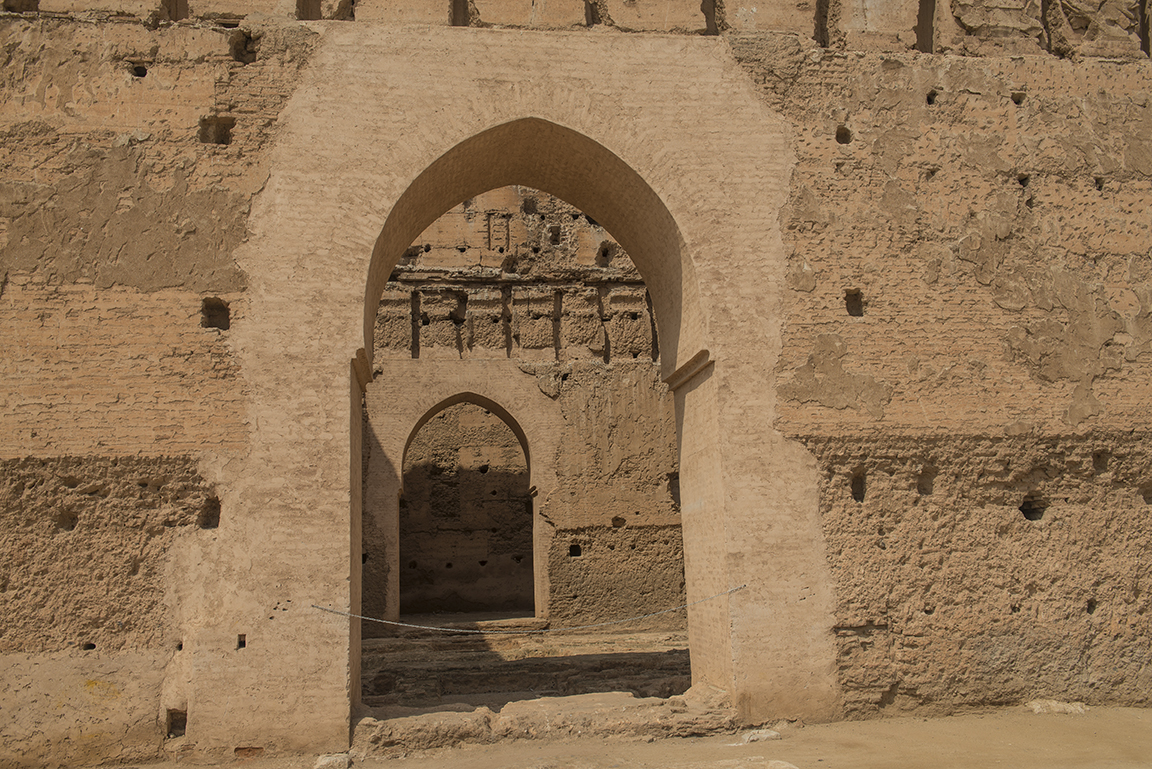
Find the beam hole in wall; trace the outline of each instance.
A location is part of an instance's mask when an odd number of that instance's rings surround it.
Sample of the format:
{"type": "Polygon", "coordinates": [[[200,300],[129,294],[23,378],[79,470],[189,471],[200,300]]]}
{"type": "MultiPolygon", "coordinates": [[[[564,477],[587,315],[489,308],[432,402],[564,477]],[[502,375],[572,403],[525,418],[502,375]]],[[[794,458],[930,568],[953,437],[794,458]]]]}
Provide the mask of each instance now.
{"type": "Polygon", "coordinates": [[[200,325],[204,328],[212,328],[220,330],[230,330],[230,308],[228,303],[220,298],[208,297],[202,300],[200,325]]]}
{"type": "Polygon", "coordinates": [[[1017,106],[1022,105],[1025,99],[1025,93],[1017,91],[1018,92],[1012,92],[1011,97],[1011,101],[1017,106]]]}
{"type": "Polygon", "coordinates": [[[934,106],[937,102],[938,93],[934,88],[927,93],[926,98],[926,103],[930,106],[934,106]]]}
{"type": "Polygon", "coordinates": [[[934,21],[936,0],[919,0],[916,28],[916,49],[923,53],[934,53],[934,21]]]}
{"type": "Polygon", "coordinates": [[[920,496],[928,496],[933,494],[935,481],[938,474],[938,469],[932,465],[925,465],[921,470],[917,477],[917,491],[920,496]]]}
{"type": "Polygon", "coordinates": [[[858,503],[862,503],[865,499],[866,487],[866,473],[863,469],[859,469],[851,476],[850,483],[850,490],[852,498],[858,503]]]}
{"type": "Polygon", "coordinates": [[[176,738],[185,736],[187,725],[187,712],[183,710],[168,709],[166,715],[166,726],[165,730],[167,738],[176,738]]]}
{"type": "Polygon", "coordinates": [[[1094,179],[1094,186],[1097,191],[1103,191],[1105,186],[1105,182],[1104,177],[1100,176],[1096,176],[1094,179]]]}
{"type": "Polygon", "coordinates": [[[299,20],[321,20],[321,0],[297,0],[296,5],[296,18],[299,20]]]}
{"type": "Polygon", "coordinates": [[[846,145],[852,142],[853,138],[853,132],[845,125],[842,124],[837,127],[835,134],[836,142],[842,145],[846,145]]]}
{"type": "Polygon", "coordinates": [[[620,516],[614,516],[611,520],[612,528],[621,528],[627,525],[627,518],[620,516]]]}
{"type": "Polygon", "coordinates": [[[229,52],[232,59],[243,64],[249,64],[256,61],[258,50],[258,41],[250,33],[239,29],[229,34],[229,52]]]}
{"type": "Polygon", "coordinates": [[[573,543],[569,545],[568,553],[570,557],[580,557],[583,553],[581,545],[573,543]]]}
{"type": "Polygon", "coordinates": [[[219,527],[221,507],[220,501],[215,495],[211,495],[206,498],[197,518],[197,526],[201,529],[214,529],[219,527]]]}
{"type": "Polygon", "coordinates": [[[246,634],[239,634],[237,637],[236,646],[236,650],[245,649],[247,645],[246,634]]]}
{"type": "Polygon", "coordinates": [[[1097,606],[1097,602],[1095,598],[1090,598],[1086,604],[1086,613],[1090,615],[1095,613],[1097,606]]]}
{"type": "Polygon", "coordinates": [[[179,21],[189,17],[189,11],[188,0],[161,0],[161,11],[168,21],[179,21]]]}
{"type": "Polygon", "coordinates": [[[77,527],[79,518],[75,511],[66,508],[58,512],[56,516],[56,528],[63,531],[72,531],[77,527]]]}
{"type": "Polygon", "coordinates": [[[1033,493],[1025,497],[1019,508],[1024,518],[1030,521],[1037,521],[1041,520],[1048,506],[1048,502],[1040,496],[1033,493]]]}
{"type": "Polygon", "coordinates": [[[864,302],[861,290],[857,289],[846,289],[844,294],[845,306],[848,315],[852,317],[862,317],[864,314],[864,302]]]}
{"type": "Polygon", "coordinates": [[[1026,188],[1030,182],[1030,175],[1021,173],[1017,175],[1017,182],[1022,188],[1026,188]]]}
{"type": "Polygon", "coordinates": [[[81,650],[88,651],[94,650],[97,648],[95,643],[89,642],[84,642],[81,646],[81,650]]]}
{"type": "Polygon", "coordinates": [[[229,145],[232,140],[232,130],[237,122],[234,117],[215,115],[200,117],[198,136],[200,142],[204,144],[229,145]]]}
{"type": "Polygon", "coordinates": [[[139,79],[147,76],[148,70],[144,64],[133,64],[130,69],[132,76],[139,79]]]}
{"type": "Polygon", "coordinates": [[[1110,453],[1107,451],[1095,451],[1092,455],[1093,470],[1095,474],[1101,474],[1107,471],[1110,463],[1110,453]]]}
{"type": "Polygon", "coordinates": [[[179,641],[176,645],[176,651],[182,651],[183,649],[183,643],[179,641]]]}

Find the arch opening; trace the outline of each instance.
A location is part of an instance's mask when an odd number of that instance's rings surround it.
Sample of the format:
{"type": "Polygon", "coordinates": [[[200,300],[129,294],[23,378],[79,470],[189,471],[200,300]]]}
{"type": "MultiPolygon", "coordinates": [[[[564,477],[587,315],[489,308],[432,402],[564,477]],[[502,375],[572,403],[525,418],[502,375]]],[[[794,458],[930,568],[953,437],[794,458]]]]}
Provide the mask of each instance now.
{"type": "Polygon", "coordinates": [[[678,226],[659,195],[619,156],[585,135],[541,118],[523,118],[490,128],[464,140],[432,162],[409,186],[392,208],[374,248],[366,287],[364,317],[364,348],[371,364],[378,302],[394,269],[421,233],[458,203],[494,189],[517,185],[537,189],[569,203],[602,226],[629,256],[647,286],[663,347],[662,370],[666,378],[703,347],[706,336],[700,312],[694,270],[678,226]]]}
{"type": "Polygon", "coordinates": [[[412,433],[405,448],[399,514],[399,611],[401,615],[478,612],[499,613],[504,616],[532,616],[534,612],[533,526],[526,439],[521,428],[501,410],[482,397],[464,394],[426,414],[412,433]]]}
{"type": "MultiPolygon", "coordinates": [[[[375,380],[369,381],[365,422],[371,434],[373,388],[386,388],[394,399],[437,379],[479,383],[479,392],[499,392],[506,381],[524,382],[552,408],[550,429],[534,419],[528,433],[553,430],[551,448],[531,447],[517,421],[471,390],[450,397],[423,415],[403,446],[403,495],[365,491],[365,500],[381,499],[384,507],[365,504],[364,531],[409,527],[415,500],[407,458],[418,433],[441,420],[453,421],[452,409],[470,402],[498,414],[519,439],[535,500],[523,505],[532,522],[536,621],[564,627],[645,614],[683,604],[686,584],[679,516],[678,420],[673,396],[664,382],[681,360],[706,358],[692,266],[678,228],[657,193],[619,157],[585,135],[544,120],[528,118],[497,126],[463,141],[427,166],[394,205],[374,249],[366,294],[364,349],[375,380]],[[448,215],[459,216],[483,243],[428,237],[448,215]],[[491,195],[514,198],[515,217],[476,200],[491,195]],[[529,248],[513,247],[515,219],[529,230],[529,248]],[[558,269],[557,254],[569,247],[576,261],[558,269]],[[452,275],[435,271],[449,261],[459,269],[452,275]],[[557,447],[565,443],[581,444],[567,455],[557,447]],[[380,512],[390,505],[405,506],[391,516],[380,512]],[[580,477],[591,468],[604,477],[580,477]]],[[[684,611],[616,631],[651,630],[672,648],[632,650],[652,657],[640,677],[658,676],[662,683],[624,678],[611,685],[649,696],[681,693],[691,682],[684,611]]],[[[395,614],[467,608],[462,604],[412,602],[403,583],[423,569],[427,557],[410,557],[402,531],[391,544],[395,558],[388,605],[395,614]]],[[[366,660],[365,701],[407,701],[402,685],[379,687],[366,660]]],[[[436,557],[437,580],[472,560],[480,570],[490,567],[493,558],[436,557]]],[[[475,451],[468,473],[494,469],[475,451]]],[[[459,504],[459,488],[444,503],[452,509],[459,504]]]]}

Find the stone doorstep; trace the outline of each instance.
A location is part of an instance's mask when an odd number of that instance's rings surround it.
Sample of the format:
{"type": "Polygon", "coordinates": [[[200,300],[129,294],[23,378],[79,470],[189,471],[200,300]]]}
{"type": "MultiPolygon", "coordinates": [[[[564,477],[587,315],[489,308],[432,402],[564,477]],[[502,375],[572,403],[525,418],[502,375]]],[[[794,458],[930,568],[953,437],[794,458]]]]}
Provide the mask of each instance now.
{"type": "Polygon", "coordinates": [[[480,744],[514,740],[559,740],[590,737],[616,737],[637,739],[698,736],[735,732],[738,728],[735,713],[722,698],[695,697],[689,694],[667,698],[638,698],[622,691],[559,697],[551,697],[511,702],[497,709],[457,704],[422,711],[396,707],[376,710],[361,718],[355,725],[351,755],[358,760],[373,756],[393,756],[397,754],[469,743],[480,744]]]}

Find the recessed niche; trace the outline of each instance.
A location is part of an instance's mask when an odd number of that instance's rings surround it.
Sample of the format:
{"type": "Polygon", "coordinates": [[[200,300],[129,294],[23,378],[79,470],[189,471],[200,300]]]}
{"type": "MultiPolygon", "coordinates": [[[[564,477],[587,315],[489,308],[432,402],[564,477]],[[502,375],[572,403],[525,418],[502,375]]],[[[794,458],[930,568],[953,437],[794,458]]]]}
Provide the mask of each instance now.
{"type": "Polygon", "coordinates": [[[614,516],[611,521],[612,526],[615,528],[620,528],[625,526],[627,522],[625,518],[621,516],[614,516]]]}
{"type": "Polygon", "coordinates": [[[1086,613],[1090,615],[1095,613],[1097,606],[1097,602],[1094,598],[1087,600],[1086,607],[1086,613]]]}
{"type": "Polygon", "coordinates": [[[850,489],[852,498],[858,503],[862,503],[865,499],[866,487],[866,473],[862,470],[858,470],[852,477],[850,481],[850,489]]]}
{"type": "Polygon", "coordinates": [[[859,289],[846,289],[844,296],[846,310],[849,316],[854,317],[862,317],[864,314],[864,303],[862,293],[859,289]]]}
{"type": "Polygon", "coordinates": [[[1032,521],[1036,521],[1041,520],[1048,506],[1048,502],[1038,495],[1032,494],[1028,494],[1019,507],[1020,511],[1027,520],[1032,521]]]}
{"type": "Polygon", "coordinates": [[[187,721],[187,712],[185,711],[168,709],[166,719],[166,737],[171,738],[183,737],[186,733],[187,721]]]}
{"type": "Polygon", "coordinates": [[[247,643],[245,634],[239,634],[237,637],[236,649],[242,649],[246,648],[247,643]]]}
{"type": "Polygon", "coordinates": [[[321,19],[321,4],[320,0],[297,0],[296,7],[296,18],[299,20],[317,20],[321,19]]]}
{"type": "Polygon", "coordinates": [[[78,526],[78,514],[71,510],[66,509],[59,512],[56,517],[56,525],[58,529],[65,531],[72,531],[78,526]]]}
{"type": "Polygon", "coordinates": [[[220,298],[212,297],[202,299],[201,318],[201,328],[213,328],[221,330],[230,330],[230,308],[228,303],[220,298]]]}
{"type": "Polygon", "coordinates": [[[202,529],[214,529],[219,527],[221,507],[220,500],[213,495],[206,498],[197,519],[197,526],[202,529]]]}
{"type": "Polygon", "coordinates": [[[201,117],[199,124],[198,138],[200,142],[205,144],[230,145],[232,138],[232,130],[237,122],[234,117],[215,115],[201,117]]]}
{"type": "Polygon", "coordinates": [[[924,496],[932,495],[934,492],[934,483],[938,473],[938,469],[930,465],[925,465],[921,470],[917,478],[917,491],[919,495],[924,496]]]}
{"type": "Polygon", "coordinates": [[[577,544],[570,544],[569,549],[569,557],[578,557],[582,556],[582,549],[581,545],[577,544]]]}
{"type": "Polygon", "coordinates": [[[1106,451],[1097,451],[1092,454],[1092,460],[1094,473],[1099,474],[1106,472],[1108,470],[1110,459],[1110,454],[1106,451]]]}

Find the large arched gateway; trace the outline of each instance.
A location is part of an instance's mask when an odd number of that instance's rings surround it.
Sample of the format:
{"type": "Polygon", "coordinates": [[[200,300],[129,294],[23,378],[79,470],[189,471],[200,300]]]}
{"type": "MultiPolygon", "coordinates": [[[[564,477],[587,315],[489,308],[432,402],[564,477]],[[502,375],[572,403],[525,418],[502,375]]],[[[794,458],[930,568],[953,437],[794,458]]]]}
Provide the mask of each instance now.
{"type": "MultiPolygon", "coordinates": [[[[360,479],[362,389],[368,382],[405,392],[406,365],[369,360],[376,307],[387,278],[417,234],[461,199],[502,185],[524,184],[558,196],[597,219],[629,253],[648,286],[659,327],[663,373],[675,396],[687,598],[692,601],[747,584],[744,590],[693,607],[688,619],[694,681],[725,689],[747,720],[775,716],[830,717],[836,710],[830,587],[817,514],[816,467],[806,450],[773,432],[773,368],[780,344],[779,307],[785,259],[777,220],[790,172],[782,123],[759,100],[720,41],[706,38],[634,38],[622,49],[617,41],[572,38],[526,68],[522,52],[490,47],[504,32],[454,36],[454,30],[426,30],[427,55],[406,36],[354,27],[328,29],[299,93],[283,112],[273,171],[253,209],[251,237],[238,258],[249,277],[253,311],[232,336],[253,390],[250,446],[222,503],[257,525],[267,546],[236,543],[244,558],[262,564],[246,577],[253,595],[295,592],[294,604],[361,608],[360,479]],[[666,80],[637,76],[658,60],[668,65],[666,80]],[[468,61],[442,76],[431,62],[468,61]],[[727,140],[717,142],[717,114],[725,114],[727,140]],[[307,328],[292,326],[304,305],[310,309],[307,328]],[[693,98],[685,100],[684,80],[698,82],[693,98]]],[[[251,701],[283,701],[285,689],[308,692],[310,734],[344,738],[358,693],[360,623],[314,611],[297,613],[294,627],[279,623],[278,656],[310,661],[310,673],[281,680],[256,663],[256,643],[229,665],[208,669],[189,684],[195,693],[243,680],[251,701]]],[[[225,714],[205,696],[203,725],[229,722],[214,739],[301,742],[294,718],[225,714]]],[[[496,392],[505,379],[482,372],[496,392]]],[[[247,616],[238,605],[230,627],[247,616]]]]}

